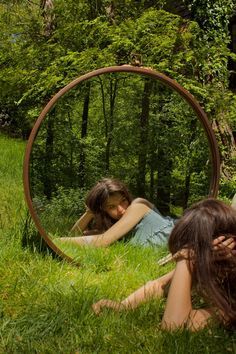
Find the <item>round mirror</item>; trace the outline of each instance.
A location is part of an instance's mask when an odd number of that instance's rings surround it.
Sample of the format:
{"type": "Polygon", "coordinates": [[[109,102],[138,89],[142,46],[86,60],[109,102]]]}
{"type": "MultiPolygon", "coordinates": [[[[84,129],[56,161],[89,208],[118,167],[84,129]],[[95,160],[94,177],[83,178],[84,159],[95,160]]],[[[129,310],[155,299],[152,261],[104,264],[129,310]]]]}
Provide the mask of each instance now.
{"type": "Polygon", "coordinates": [[[61,237],[71,236],[71,228],[85,210],[84,202],[86,194],[97,181],[103,177],[115,177],[126,183],[133,195],[146,198],[155,204],[162,214],[176,217],[180,216],[184,209],[196,201],[207,196],[217,196],[219,181],[219,152],[214,134],[204,112],[191,94],[170,78],[151,69],[125,65],[99,69],[78,78],[59,91],[44,108],[33,128],[27,144],[24,165],[24,186],[26,199],[32,217],[41,235],[56,253],[71,261],[76,255],[76,246],[70,247],[59,241],[61,237]]]}

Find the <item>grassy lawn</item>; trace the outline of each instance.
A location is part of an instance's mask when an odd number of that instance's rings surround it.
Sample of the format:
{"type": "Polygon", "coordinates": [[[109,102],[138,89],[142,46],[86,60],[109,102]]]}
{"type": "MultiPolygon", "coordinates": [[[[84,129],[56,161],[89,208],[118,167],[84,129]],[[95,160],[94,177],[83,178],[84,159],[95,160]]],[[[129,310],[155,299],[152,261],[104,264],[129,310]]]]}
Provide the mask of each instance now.
{"type": "Polygon", "coordinates": [[[101,316],[95,316],[91,310],[91,304],[101,298],[121,299],[147,281],[165,273],[172,266],[158,267],[157,260],[167,250],[143,249],[133,247],[119,243],[107,249],[84,249],[80,251],[80,268],[48,255],[22,247],[21,240],[26,218],[26,207],[24,202],[22,180],[22,166],[25,144],[20,141],[0,136],[1,153],[0,158],[0,268],[0,353],[146,353],[236,353],[236,334],[216,326],[196,333],[185,331],[178,331],[170,333],[160,330],[159,324],[164,308],[164,300],[150,302],[131,312],[117,314],[107,310],[101,316]]]}

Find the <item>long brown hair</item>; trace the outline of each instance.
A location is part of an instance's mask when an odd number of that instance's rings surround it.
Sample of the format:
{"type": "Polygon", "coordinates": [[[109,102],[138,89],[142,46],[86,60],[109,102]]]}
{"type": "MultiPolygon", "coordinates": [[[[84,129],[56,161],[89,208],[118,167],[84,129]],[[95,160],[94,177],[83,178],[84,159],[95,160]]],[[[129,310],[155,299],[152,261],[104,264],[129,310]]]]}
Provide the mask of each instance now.
{"type": "Polygon", "coordinates": [[[193,279],[197,288],[204,297],[210,304],[218,309],[218,315],[222,317],[224,321],[232,325],[236,325],[236,258],[235,251],[228,251],[228,257],[220,257],[220,251],[213,250],[212,242],[216,238],[222,235],[227,238],[232,237],[236,239],[236,210],[221,201],[211,198],[209,198],[195,204],[190,208],[186,210],[184,214],[176,224],[169,238],[169,248],[172,254],[184,248],[188,248],[194,250],[194,259],[192,271],[193,279]]]}
{"type": "Polygon", "coordinates": [[[117,193],[121,194],[125,198],[126,198],[130,205],[132,197],[127,187],[124,183],[117,179],[108,178],[104,178],[97,182],[97,183],[90,191],[87,197],[85,202],[88,208],[92,211],[95,216],[96,227],[100,230],[104,231],[111,227],[116,221],[109,216],[104,210],[105,203],[109,197],[117,193]]]}

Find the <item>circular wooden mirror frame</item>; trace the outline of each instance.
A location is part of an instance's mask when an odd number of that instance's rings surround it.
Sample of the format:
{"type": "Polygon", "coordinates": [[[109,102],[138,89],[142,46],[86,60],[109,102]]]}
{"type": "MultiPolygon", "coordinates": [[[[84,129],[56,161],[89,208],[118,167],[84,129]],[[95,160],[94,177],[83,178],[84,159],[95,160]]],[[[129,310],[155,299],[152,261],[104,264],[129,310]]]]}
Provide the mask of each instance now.
{"type": "Polygon", "coordinates": [[[167,76],[152,69],[143,67],[137,67],[129,65],[124,65],[122,66],[114,66],[102,68],[93,71],[79,77],[72,81],[58,92],[52,98],[44,108],[36,121],[34,126],[30,134],[26,148],[23,170],[23,179],[25,198],[32,218],[40,234],[49,246],[56,254],[70,262],[79,264],[70,257],[61,251],[51,240],[42,226],[33,205],[30,190],[30,157],[34,141],[41,124],[47,114],[52,108],[61,96],[62,96],[70,90],[82,82],[94,77],[107,73],[124,72],[134,73],[149,77],[158,80],[180,94],[194,110],[202,125],[208,138],[208,142],[210,147],[212,163],[212,174],[209,192],[209,196],[217,197],[219,187],[220,169],[220,158],[217,141],[214,133],[208,120],[207,116],[194,97],[186,90],[175,81],[167,76]]]}

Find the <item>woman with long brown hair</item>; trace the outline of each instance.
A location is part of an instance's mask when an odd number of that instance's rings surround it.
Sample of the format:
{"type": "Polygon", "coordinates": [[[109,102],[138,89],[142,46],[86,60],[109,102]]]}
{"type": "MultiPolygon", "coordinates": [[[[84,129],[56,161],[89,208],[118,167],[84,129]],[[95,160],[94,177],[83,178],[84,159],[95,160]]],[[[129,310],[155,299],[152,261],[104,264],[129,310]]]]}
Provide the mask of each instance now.
{"type": "Polygon", "coordinates": [[[119,240],[129,240],[129,243],[143,245],[153,245],[158,246],[167,244],[167,240],[174,225],[174,219],[162,216],[152,203],[145,199],[141,198],[133,199],[125,184],[117,179],[107,178],[103,178],[90,190],[85,201],[86,207],[86,211],[74,225],[72,231],[76,235],[73,237],[66,237],[60,238],[60,241],[74,243],[80,245],[89,245],[97,247],[105,247],[119,240]],[[92,224],[92,230],[87,229],[92,224]]]}
{"type": "Polygon", "coordinates": [[[135,308],[141,303],[155,297],[163,296],[165,288],[169,285],[167,301],[162,323],[162,329],[172,329],[185,327],[192,330],[196,330],[205,326],[212,317],[229,326],[236,326],[236,210],[219,200],[210,198],[195,204],[185,211],[184,215],[178,220],[169,238],[169,248],[176,265],[175,269],[157,280],[151,281],[120,302],[109,300],[101,300],[93,305],[94,312],[99,313],[105,307],[113,308],[114,310],[131,309],[135,308]],[[207,307],[200,309],[193,309],[191,298],[192,289],[196,290],[198,294],[204,298],[207,307]]]}

